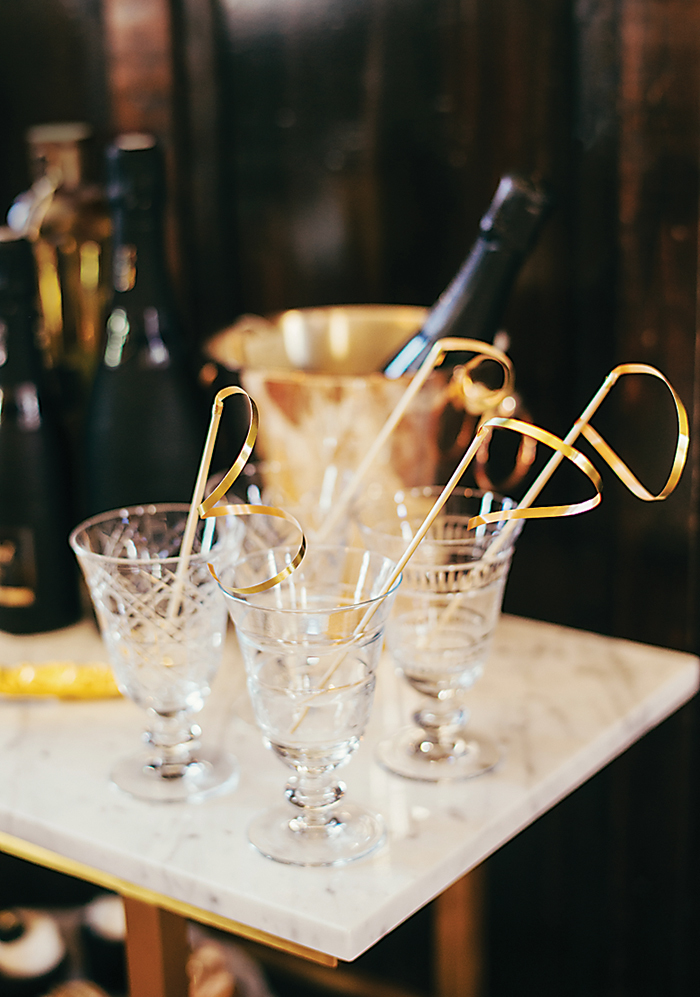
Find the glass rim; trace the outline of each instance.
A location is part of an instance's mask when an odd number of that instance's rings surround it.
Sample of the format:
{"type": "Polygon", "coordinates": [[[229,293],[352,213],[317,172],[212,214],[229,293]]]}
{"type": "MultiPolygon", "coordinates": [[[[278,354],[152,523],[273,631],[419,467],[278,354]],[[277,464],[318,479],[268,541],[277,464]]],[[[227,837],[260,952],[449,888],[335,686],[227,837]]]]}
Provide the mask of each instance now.
{"type": "MultiPolygon", "coordinates": [[[[275,591],[279,586],[294,580],[295,572],[287,577],[281,582],[262,593],[258,592],[247,595],[231,592],[218,580],[218,584],[226,599],[251,609],[263,612],[273,612],[290,616],[313,615],[327,615],[345,613],[369,607],[381,602],[394,593],[402,581],[402,572],[389,589],[382,593],[344,606],[337,605],[326,608],[288,608],[262,604],[253,600],[260,596],[275,591]]],[[[353,551],[363,555],[367,554],[371,557],[379,558],[394,565],[397,563],[394,559],[378,551],[373,551],[366,548],[342,544],[325,544],[312,546],[297,570],[301,569],[310,553],[332,550],[341,551],[353,551]]],[[[267,552],[261,551],[240,558],[238,564],[257,556],[265,557],[267,552]]],[[[297,550],[293,545],[278,545],[277,550],[297,550]]]]}
{"type": "MultiPolygon", "coordinates": [[[[127,566],[150,565],[158,564],[165,565],[180,563],[180,554],[163,557],[131,557],[103,554],[97,551],[86,549],[80,546],[77,539],[80,534],[99,524],[113,520],[117,521],[132,516],[154,515],[158,512],[181,512],[187,515],[190,509],[190,503],[166,502],[146,503],[131,506],[126,506],[93,515],[75,526],[68,536],[69,543],[77,558],[92,558],[101,562],[127,566]]],[[[204,553],[200,551],[190,553],[188,560],[197,563],[207,563],[211,557],[211,550],[204,553]]]]}
{"type": "MultiPolygon", "coordinates": [[[[483,546],[485,554],[489,542],[496,538],[508,520],[504,520],[474,528],[467,536],[447,539],[436,538],[428,532],[421,542],[416,553],[425,545],[424,549],[431,546],[449,552],[471,546],[483,546]],[[481,528],[482,534],[477,533],[481,528]]],[[[410,543],[412,539],[403,537],[398,533],[389,531],[386,526],[405,522],[414,527],[420,526],[426,516],[418,514],[414,517],[400,517],[390,520],[384,516],[376,527],[364,522],[360,513],[364,505],[360,505],[356,516],[357,526],[366,537],[375,537],[382,541],[410,543]]],[[[515,500],[492,489],[481,489],[458,486],[452,490],[447,501],[454,496],[465,498],[479,498],[489,494],[501,503],[501,510],[507,511],[518,507],[515,500]]],[[[398,489],[386,497],[387,509],[395,508],[402,503],[396,496],[402,495],[429,498],[439,496],[445,486],[436,485],[432,486],[413,486],[398,489]]],[[[465,513],[447,512],[443,506],[435,521],[471,518],[465,513]]],[[[512,548],[524,522],[516,519],[512,537],[504,549],[512,548]]],[[[419,559],[413,564],[414,568],[431,566],[419,559]]],[[[378,500],[366,500],[365,508],[370,508],[377,505],[378,500]]],[[[476,565],[482,556],[466,563],[476,565]]],[[[462,561],[454,566],[461,567],[462,561]]]]}

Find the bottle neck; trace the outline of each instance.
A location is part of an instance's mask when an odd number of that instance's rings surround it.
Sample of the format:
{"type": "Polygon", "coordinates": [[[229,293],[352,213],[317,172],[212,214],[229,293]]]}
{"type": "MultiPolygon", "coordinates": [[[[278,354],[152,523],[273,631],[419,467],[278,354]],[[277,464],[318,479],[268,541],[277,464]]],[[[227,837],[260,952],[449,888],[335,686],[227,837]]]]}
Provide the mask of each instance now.
{"type": "Polygon", "coordinates": [[[28,241],[12,237],[8,230],[0,229],[0,383],[5,389],[23,382],[39,382],[42,374],[42,360],[37,338],[38,317],[36,307],[37,287],[36,268],[32,247],[28,241]]]}
{"type": "Polygon", "coordinates": [[[488,210],[481,220],[479,235],[456,277],[431,309],[422,328],[389,361],[383,370],[390,379],[418,371],[436,340],[450,336],[457,336],[492,342],[521,264],[534,241],[539,227],[549,207],[549,198],[545,191],[518,176],[503,177],[488,210]]]}
{"type": "Polygon", "coordinates": [[[129,211],[120,209],[113,211],[113,284],[115,299],[120,295],[129,294],[134,303],[143,302],[145,306],[157,304],[162,301],[164,306],[170,306],[170,284],[165,262],[163,221],[161,212],[152,209],[129,211]]]}
{"type": "Polygon", "coordinates": [[[76,191],[80,186],[82,181],[82,165],[81,152],[78,141],[63,141],[61,142],[47,142],[32,144],[30,155],[31,168],[35,180],[42,176],[49,175],[56,180],[57,186],[68,192],[76,191]]]}
{"type": "Polygon", "coordinates": [[[113,213],[113,297],[107,321],[105,347],[103,358],[105,366],[112,368],[121,366],[136,356],[147,367],[167,366],[181,351],[179,332],[175,325],[175,313],[170,282],[165,260],[163,222],[160,210],[151,208],[132,210],[117,209],[113,213]]]}
{"type": "Polygon", "coordinates": [[[20,299],[9,299],[0,297],[0,385],[6,387],[24,382],[38,382],[42,376],[42,362],[36,336],[37,324],[37,314],[32,302],[20,299]]]}

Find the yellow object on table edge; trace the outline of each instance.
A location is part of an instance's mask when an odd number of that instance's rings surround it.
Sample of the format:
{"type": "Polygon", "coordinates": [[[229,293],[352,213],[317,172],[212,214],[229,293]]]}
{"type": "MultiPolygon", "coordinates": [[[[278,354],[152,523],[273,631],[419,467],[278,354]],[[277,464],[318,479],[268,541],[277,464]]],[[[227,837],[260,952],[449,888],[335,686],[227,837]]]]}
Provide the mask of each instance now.
{"type": "Polygon", "coordinates": [[[109,666],[101,662],[78,663],[71,661],[47,661],[45,662],[25,662],[9,666],[0,665],[0,696],[27,697],[57,697],[67,699],[92,699],[117,697],[121,695],[109,666]]]}

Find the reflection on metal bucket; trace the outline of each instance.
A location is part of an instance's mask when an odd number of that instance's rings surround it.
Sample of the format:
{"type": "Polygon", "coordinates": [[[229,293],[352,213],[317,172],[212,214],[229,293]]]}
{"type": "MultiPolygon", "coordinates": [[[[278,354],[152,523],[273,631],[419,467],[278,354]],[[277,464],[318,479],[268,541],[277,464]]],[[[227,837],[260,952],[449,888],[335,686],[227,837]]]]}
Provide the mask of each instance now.
{"type": "MultiPolygon", "coordinates": [[[[255,400],[260,410],[260,428],[256,453],[262,469],[264,487],[277,504],[296,509],[307,528],[313,529],[313,518],[323,516],[361,460],[410,382],[410,375],[393,381],[381,374],[382,366],[422,324],[427,310],[408,306],[357,305],[291,310],[268,317],[246,316],[208,341],[207,351],[211,359],[239,376],[241,384],[255,400]]],[[[451,384],[451,370],[438,370],[431,375],[371,469],[365,483],[378,482],[391,492],[401,487],[438,483],[455,467],[475,428],[475,419],[467,415],[451,384]]]]}
{"type": "MultiPolygon", "coordinates": [[[[256,451],[263,464],[264,485],[278,502],[297,507],[317,507],[322,513],[359,463],[403,393],[410,378],[391,381],[379,372],[384,361],[422,324],[425,309],[399,306],[349,306],[292,310],[265,319],[247,315],[206,344],[210,357],[228,370],[237,371],[242,385],[256,401],[260,412],[260,429],[256,451]]],[[[378,458],[369,478],[391,488],[435,481],[440,462],[439,429],[444,408],[448,403],[450,374],[436,370],[378,458]]]]}

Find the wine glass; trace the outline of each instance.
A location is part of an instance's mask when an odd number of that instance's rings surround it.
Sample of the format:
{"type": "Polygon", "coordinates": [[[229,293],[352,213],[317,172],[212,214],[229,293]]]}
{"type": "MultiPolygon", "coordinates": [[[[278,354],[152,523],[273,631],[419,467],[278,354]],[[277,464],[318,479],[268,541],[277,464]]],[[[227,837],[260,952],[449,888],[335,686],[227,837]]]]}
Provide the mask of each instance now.
{"type": "MultiPolygon", "coordinates": [[[[285,581],[262,593],[247,595],[227,594],[227,602],[245,662],[248,688],[256,720],[268,745],[293,772],[286,785],[286,803],[259,814],[249,828],[249,839],[263,855],[281,862],[305,866],[339,865],[367,854],[385,841],[385,827],[382,817],[344,798],[345,785],[337,779],[336,770],[347,763],[359,744],[370,715],[384,628],[399,581],[389,585],[395,566],[392,560],[365,550],[334,546],[310,547],[302,563],[285,581]]],[[[285,568],[296,549],[282,546],[244,558],[234,567],[233,584],[238,588],[254,586],[285,568]]]]}
{"type": "Polygon", "coordinates": [[[188,505],[163,503],[113,511],[94,516],[76,527],[69,538],[87,583],[116,680],[121,692],[146,710],[149,722],[142,751],[117,763],[110,776],[122,790],[138,798],[161,801],[193,801],[234,789],[238,778],[238,763],[231,755],[215,750],[203,751],[200,727],[190,720],[203,706],[222,657],[227,621],[225,602],[206,562],[229,564],[237,558],[244,527],[230,516],[199,524],[190,558],[181,566],[179,553],[189,509],[188,505]]]}
{"type": "MultiPolygon", "coordinates": [[[[471,729],[466,701],[468,692],[483,673],[498,620],[515,541],[523,524],[512,520],[506,540],[493,558],[486,551],[503,528],[505,520],[467,529],[469,518],[484,513],[514,508],[515,503],[492,492],[458,488],[454,490],[404,570],[402,585],[386,630],[387,645],[397,667],[411,686],[424,696],[425,703],[413,716],[413,723],[379,744],[376,757],[385,768],[404,777],[429,781],[470,778],[492,769],[501,758],[495,740],[471,729]]],[[[357,513],[359,530],[369,548],[398,560],[442,490],[438,487],[423,487],[375,497],[362,503],[357,513]]]]}

